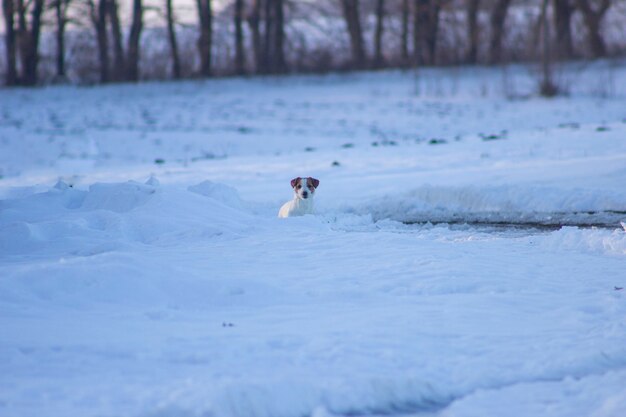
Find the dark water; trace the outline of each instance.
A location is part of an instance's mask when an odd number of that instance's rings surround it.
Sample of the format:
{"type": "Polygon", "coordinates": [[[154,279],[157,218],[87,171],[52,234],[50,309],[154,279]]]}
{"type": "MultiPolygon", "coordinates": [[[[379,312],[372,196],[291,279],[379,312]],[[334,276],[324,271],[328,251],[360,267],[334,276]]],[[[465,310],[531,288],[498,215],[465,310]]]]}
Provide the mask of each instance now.
{"type": "Polygon", "coordinates": [[[624,228],[620,222],[626,222],[626,211],[587,211],[583,212],[558,212],[546,213],[542,212],[530,213],[506,213],[500,212],[478,213],[418,213],[409,218],[400,220],[405,224],[417,227],[446,226],[453,230],[476,230],[486,232],[547,232],[559,230],[563,227],[596,228],[612,230],[624,228]]]}

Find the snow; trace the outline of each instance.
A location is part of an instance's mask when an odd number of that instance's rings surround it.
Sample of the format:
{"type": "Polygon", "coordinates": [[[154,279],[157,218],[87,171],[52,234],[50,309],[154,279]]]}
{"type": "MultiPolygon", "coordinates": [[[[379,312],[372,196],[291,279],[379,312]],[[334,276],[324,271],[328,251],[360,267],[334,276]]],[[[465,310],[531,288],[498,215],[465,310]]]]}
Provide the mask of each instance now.
{"type": "MultiPolygon", "coordinates": [[[[533,78],[523,67],[506,70],[517,90],[515,97],[492,87],[501,74],[493,69],[420,71],[421,95],[415,95],[415,74],[394,72],[322,77],[297,77],[76,88],[72,87],[2,91],[0,103],[0,416],[66,416],[131,417],[411,415],[449,416],[623,416],[626,409],[626,297],[625,286],[626,234],[619,221],[626,221],[626,91],[615,88],[598,96],[593,80],[601,79],[607,68],[600,64],[567,73],[578,80],[569,97],[546,100],[531,95],[533,78]],[[317,215],[277,219],[279,205],[291,198],[290,178],[311,175],[321,180],[316,199],[317,215]]],[[[612,66],[611,78],[623,89],[626,70],[612,66]]]]}

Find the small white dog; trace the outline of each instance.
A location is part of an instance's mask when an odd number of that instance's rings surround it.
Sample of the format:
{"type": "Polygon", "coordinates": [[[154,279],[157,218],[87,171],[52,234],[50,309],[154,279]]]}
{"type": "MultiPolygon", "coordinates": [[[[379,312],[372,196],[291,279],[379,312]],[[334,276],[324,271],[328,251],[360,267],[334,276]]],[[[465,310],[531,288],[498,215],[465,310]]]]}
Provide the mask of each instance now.
{"type": "Polygon", "coordinates": [[[283,218],[294,216],[301,216],[307,214],[311,214],[313,211],[313,199],[315,191],[319,184],[319,180],[311,177],[304,178],[298,177],[291,180],[291,185],[294,191],[294,199],[284,204],[279,210],[278,217],[283,218]]]}

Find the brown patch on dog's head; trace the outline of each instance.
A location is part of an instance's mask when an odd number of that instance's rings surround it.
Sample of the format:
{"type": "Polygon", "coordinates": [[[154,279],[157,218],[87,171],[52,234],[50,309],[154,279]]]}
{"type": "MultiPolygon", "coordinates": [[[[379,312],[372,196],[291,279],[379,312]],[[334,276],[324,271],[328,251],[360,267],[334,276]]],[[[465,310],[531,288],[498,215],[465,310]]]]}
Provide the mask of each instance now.
{"type": "Polygon", "coordinates": [[[301,180],[303,180],[299,177],[298,177],[291,180],[291,187],[295,189],[299,185],[301,185],[301,180]]]}
{"type": "Polygon", "coordinates": [[[307,186],[311,192],[314,192],[315,190],[319,185],[319,180],[316,179],[312,177],[308,177],[306,182],[307,184],[307,186]]]}

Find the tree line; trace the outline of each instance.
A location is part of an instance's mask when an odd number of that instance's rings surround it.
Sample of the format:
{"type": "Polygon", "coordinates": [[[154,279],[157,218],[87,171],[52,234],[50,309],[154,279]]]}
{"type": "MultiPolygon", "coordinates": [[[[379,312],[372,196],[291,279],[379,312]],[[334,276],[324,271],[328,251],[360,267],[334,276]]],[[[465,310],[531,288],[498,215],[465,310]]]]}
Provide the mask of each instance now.
{"type": "MultiPolygon", "coordinates": [[[[316,52],[304,51],[299,54],[319,61],[316,70],[349,69],[353,70],[450,64],[503,63],[505,33],[516,23],[510,21],[518,10],[527,14],[536,9],[546,20],[549,13],[553,34],[554,49],[561,60],[583,55],[595,58],[606,56],[608,52],[603,32],[603,23],[608,12],[619,0],[544,0],[540,1],[506,0],[321,0],[317,1],[293,0],[195,0],[193,71],[185,75],[183,69],[186,58],[181,55],[180,33],[182,24],[177,20],[176,0],[164,0],[157,12],[162,18],[163,34],[168,46],[169,77],[179,79],[186,76],[207,77],[214,75],[215,48],[228,37],[232,50],[228,57],[230,74],[278,74],[307,70],[285,51],[296,36],[291,28],[299,21],[318,19],[310,16],[313,10],[342,28],[348,47],[343,59],[336,60],[336,51],[316,52]],[[452,26],[463,34],[462,49],[454,59],[446,58],[440,45],[446,25],[452,26]],[[582,23],[585,49],[576,45],[575,18],[582,23]],[[386,33],[394,30],[397,45],[391,48],[386,33]],[[229,21],[227,25],[215,26],[216,18],[229,21]],[[364,26],[373,27],[367,42],[364,26]]],[[[89,33],[97,56],[97,82],[137,82],[142,78],[141,65],[149,65],[142,58],[150,43],[141,41],[146,32],[145,12],[149,9],[144,0],[130,0],[130,16],[124,20],[120,14],[120,0],[2,0],[4,23],[4,81],[7,86],[25,85],[30,86],[41,83],[42,33],[54,34],[53,50],[56,80],[68,80],[67,48],[68,26],[76,33],[89,33]]],[[[530,43],[539,42],[530,33],[530,43]]],[[[534,30],[532,23],[526,31],[534,30]]]]}

